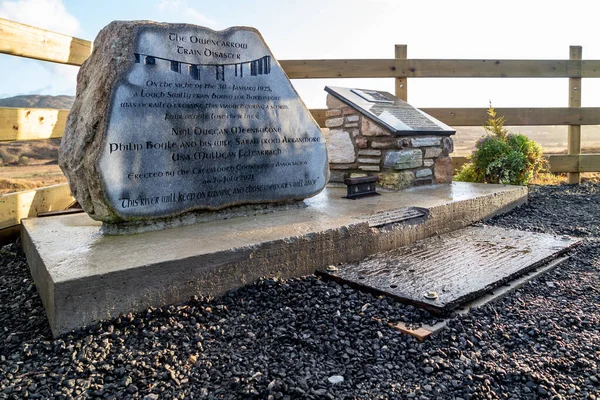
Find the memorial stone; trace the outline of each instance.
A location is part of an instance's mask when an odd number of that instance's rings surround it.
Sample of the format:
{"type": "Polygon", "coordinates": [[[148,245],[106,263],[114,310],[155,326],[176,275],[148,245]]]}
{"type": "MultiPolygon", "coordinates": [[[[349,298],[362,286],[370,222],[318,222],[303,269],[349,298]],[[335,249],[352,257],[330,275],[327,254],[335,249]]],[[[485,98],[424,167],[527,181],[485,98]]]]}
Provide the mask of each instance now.
{"type": "Polygon", "coordinates": [[[70,112],[59,156],[59,162],[79,203],[92,218],[111,224],[143,222],[174,217],[195,210],[216,210],[238,205],[293,202],[315,195],[323,189],[329,177],[326,147],[320,129],[302,102],[258,31],[252,28],[236,27],[220,31],[187,24],[166,24],[144,21],[112,22],[103,29],[94,43],[94,50],[79,72],[75,104],[70,112]]]}

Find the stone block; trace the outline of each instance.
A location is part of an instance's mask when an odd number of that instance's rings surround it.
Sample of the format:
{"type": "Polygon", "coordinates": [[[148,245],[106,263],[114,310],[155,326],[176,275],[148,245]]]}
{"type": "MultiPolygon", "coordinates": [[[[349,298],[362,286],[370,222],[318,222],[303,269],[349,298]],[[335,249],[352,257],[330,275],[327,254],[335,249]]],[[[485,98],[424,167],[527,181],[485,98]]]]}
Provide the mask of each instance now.
{"type": "Polygon", "coordinates": [[[346,122],[349,123],[358,122],[360,118],[360,116],[358,115],[350,115],[345,118],[346,122]]]}
{"type": "Polygon", "coordinates": [[[364,117],[361,123],[361,131],[364,136],[390,136],[391,134],[389,130],[381,126],[368,118],[364,117]]]}
{"type": "Polygon", "coordinates": [[[408,150],[387,151],[384,162],[384,168],[389,169],[393,169],[398,170],[421,167],[423,164],[422,150],[418,149],[406,149],[408,150]]]}
{"type": "Polygon", "coordinates": [[[342,126],[344,119],[343,117],[338,117],[334,118],[330,118],[326,120],[325,125],[326,127],[330,128],[334,128],[342,126]]]}
{"type": "Polygon", "coordinates": [[[434,173],[434,177],[435,183],[448,183],[452,182],[454,171],[454,169],[451,157],[442,157],[435,160],[434,173]]]}
{"type": "Polygon", "coordinates": [[[332,117],[341,116],[342,114],[342,113],[341,109],[328,109],[327,111],[326,109],[325,116],[328,117],[332,117]]]}
{"type": "Polygon", "coordinates": [[[344,115],[349,115],[356,114],[357,112],[354,108],[346,106],[342,108],[342,111],[344,115]]]}
{"type": "Polygon", "coordinates": [[[358,128],[358,123],[347,123],[343,126],[345,126],[345,128],[358,128]]]}
{"type": "Polygon", "coordinates": [[[366,138],[362,137],[356,137],[355,141],[356,145],[356,147],[360,149],[364,149],[368,147],[368,142],[366,138]]]}
{"type": "Polygon", "coordinates": [[[429,178],[421,178],[415,179],[415,181],[413,183],[414,186],[418,186],[431,185],[433,184],[433,180],[430,176],[429,178]]]}
{"type": "Polygon", "coordinates": [[[331,163],[329,166],[330,170],[350,170],[355,169],[357,168],[357,164],[355,163],[340,164],[331,163]]]}
{"type": "Polygon", "coordinates": [[[411,138],[410,140],[412,147],[421,147],[436,146],[440,146],[441,142],[441,137],[419,137],[417,138],[411,138]]]}
{"type": "Polygon", "coordinates": [[[420,169],[416,171],[415,170],[415,174],[416,178],[423,178],[430,177],[432,176],[432,172],[431,169],[427,168],[425,169],[420,169]]]}
{"type": "Polygon", "coordinates": [[[59,165],[68,179],[72,193],[91,218],[103,222],[103,232],[116,231],[106,226],[121,226],[132,232],[136,225],[141,229],[155,229],[195,211],[206,212],[244,204],[279,203],[307,198],[321,192],[328,178],[327,152],[321,131],[258,31],[247,27],[234,27],[220,31],[189,24],[170,24],[147,21],[114,21],[102,29],[94,41],[93,51],[79,70],[76,98],[68,116],[59,154],[59,165]],[[230,52],[216,45],[207,47],[169,40],[175,36],[181,38],[195,38],[206,43],[229,43],[237,47],[230,52]],[[252,109],[252,118],[241,120],[243,110],[258,103],[270,106],[252,109]],[[269,88],[268,96],[256,96],[255,87],[269,88]],[[229,60],[214,58],[221,54],[237,57],[229,60]],[[300,181],[311,184],[293,185],[287,183],[300,181]]]}
{"type": "Polygon", "coordinates": [[[382,152],[381,150],[375,150],[370,149],[366,150],[359,150],[358,155],[361,156],[381,156],[382,152]]]}
{"type": "Polygon", "coordinates": [[[352,163],[355,159],[355,150],[349,133],[341,130],[331,130],[327,137],[327,148],[329,160],[329,163],[352,163]]]}
{"type": "Polygon", "coordinates": [[[414,181],[414,174],[410,171],[404,171],[402,172],[383,172],[378,175],[379,179],[378,183],[381,187],[392,190],[399,190],[411,187],[414,181]]]}
{"type": "Polygon", "coordinates": [[[330,182],[341,183],[343,183],[348,174],[348,172],[339,170],[331,170],[330,173],[330,182]]]}
{"type": "Polygon", "coordinates": [[[328,109],[340,109],[344,110],[348,106],[346,104],[329,94],[328,94],[326,98],[326,105],[328,109]]]}
{"type": "Polygon", "coordinates": [[[386,139],[387,138],[383,138],[381,139],[372,141],[371,144],[371,148],[376,149],[388,149],[393,148],[395,147],[395,143],[392,138],[386,139]]]}
{"type": "Polygon", "coordinates": [[[363,165],[359,165],[358,169],[360,170],[367,171],[372,171],[376,172],[380,171],[380,167],[378,166],[363,165]]]}
{"type": "Polygon", "coordinates": [[[380,163],[380,159],[378,158],[358,158],[357,162],[359,163],[370,164],[378,164],[380,163]]]}
{"type": "Polygon", "coordinates": [[[432,167],[434,164],[434,160],[432,159],[424,159],[423,162],[423,166],[426,167],[432,167]]]}
{"type": "Polygon", "coordinates": [[[442,149],[439,147],[433,147],[431,148],[426,148],[425,151],[425,158],[436,158],[441,156],[442,154],[442,149]]]}
{"type": "Polygon", "coordinates": [[[443,154],[447,156],[447,155],[451,154],[454,150],[454,146],[453,141],[452,139],[448,137],[444,137],[442,140],[442,146],[443,154]]]}
{"type": "Polygon", "coordinates": [[[410,139],[408,138],[397,138],[395,142],[395,146],[397,149],[401,149],[405,148],[410,147],[410,139]]]}

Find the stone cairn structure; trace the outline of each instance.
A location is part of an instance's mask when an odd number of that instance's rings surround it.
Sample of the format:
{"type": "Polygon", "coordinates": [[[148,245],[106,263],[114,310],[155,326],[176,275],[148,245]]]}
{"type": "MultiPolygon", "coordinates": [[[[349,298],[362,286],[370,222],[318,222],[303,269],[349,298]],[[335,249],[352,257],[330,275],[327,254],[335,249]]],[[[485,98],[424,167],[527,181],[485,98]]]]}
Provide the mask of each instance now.
{"type": "MultiPolygon", "coordinates": [[[[440,130],[398,131],[385,126],[377,118],[362,112],[363,108],[330,93],[327,96],[326,126],[330,131],[326,132],[331,182],[343,183],[345,178],[358,176],[375,175],[379,177],[379,185],[385,189],[398,190],[418,185],[451,183],[453,175],[453,164],[450,155],[453,151],[453,141],[449,136],[456,131],[440,130]]],[[[451,129],[400,100],[394,99],[396,105],[400,103],[405,109],[410,108],[422,118],[427,117],[446,128],[451,129]]],[[[374,92],[381,93],[393,98],[391,94],[383,92],[374,92]]]]}

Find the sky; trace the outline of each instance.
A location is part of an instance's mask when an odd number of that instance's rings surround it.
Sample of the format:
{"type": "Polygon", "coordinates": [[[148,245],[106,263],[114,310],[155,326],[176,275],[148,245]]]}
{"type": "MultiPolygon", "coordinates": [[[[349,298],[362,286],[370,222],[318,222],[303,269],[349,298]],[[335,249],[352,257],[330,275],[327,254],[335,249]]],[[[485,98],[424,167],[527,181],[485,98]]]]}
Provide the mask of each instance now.
{"type": "MultiPolygon", "coordinates": [[[[217,30],[239,25],[255,27],[260,30],[276,59],[311,59],[394,58],[394,44],[407,44],[409,58],[460,59],[568,59],[570,45],[582,45],[584,59],[600,59],[600,44],[597,31],[597,15],[595,2],[587,0],[572,0],[568,2],[528,0],[513,1],[429,0],[410,1],[404,0],[209,0],[0,0],[0,17],[92,41],[101,29],[114,20],[148,20],[197,24],[217,30]]],[[[523,79],[413,78],[408,81],[408,101],[416,107],[487,107],[490,102],[496,107],[566,107],[568,102],[568,82],[567,78],[523,79]]],[[[78,68],[0,54],[0,98],[23,94],[74,95],[78,68]]],[[[309,108],[324,108],[326,95],[323,88],[327,85],[394,91],[393,78],[375,79],[332,79],[294,80],[293,84],[309,108]]],[[[582,106],[587,107],[600,107],[600,79],[584,79],[582,86],[582,106]]]]}

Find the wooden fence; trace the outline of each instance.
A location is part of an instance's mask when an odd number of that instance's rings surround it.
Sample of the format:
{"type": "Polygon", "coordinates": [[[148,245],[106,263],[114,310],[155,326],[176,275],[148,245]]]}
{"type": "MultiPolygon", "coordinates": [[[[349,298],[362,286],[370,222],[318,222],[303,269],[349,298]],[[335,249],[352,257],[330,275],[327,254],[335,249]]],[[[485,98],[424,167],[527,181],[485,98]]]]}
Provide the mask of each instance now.
{"type": "MultiPolygon", "coordinates": [[[[304,60],[279,60],[290,79],[342,78],[393,78],[395,82],[395,95],[406,100],[408,91],[408,78],[456,77],[467,78],[569,78],[569,108],[498,108],[497,113],[506,116],[506,125],[568,125],[568,155],[552,155],[548,157],[553,172],[568,172],[570,183],[579,183],[580,172],[600,172],[600,154],[581,154],[580,125],[600,125],[600,107],[581,107],[581,78],[600,78],[600,60],[582,60],[582,47],[571,46],[569,60],[502,60],[407,59],[407,45],[396,45],[394,58],[384,59],[304,60]]],[[[50,62],[81,66],[92,50],[92,42],[6,20],[0,18],[0,53],[50,62]]],[[[61,137],[64,129],[68,110],[40,109],[0,108],[0,141],[12,141],[57,138],[61,137]]],[[[0,196],[0,230],[17,226],[22,218],[64,208],[72,201],[67,184],[0,196]]],[[[487,117],[485,108],[423,108],[425,112],[451,126],[481,126],[487,117]]],[[[324,127],[325,109],[312,109],[312,114],[320,125],[324,127]]]]}

